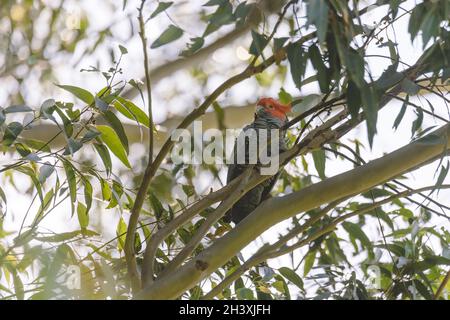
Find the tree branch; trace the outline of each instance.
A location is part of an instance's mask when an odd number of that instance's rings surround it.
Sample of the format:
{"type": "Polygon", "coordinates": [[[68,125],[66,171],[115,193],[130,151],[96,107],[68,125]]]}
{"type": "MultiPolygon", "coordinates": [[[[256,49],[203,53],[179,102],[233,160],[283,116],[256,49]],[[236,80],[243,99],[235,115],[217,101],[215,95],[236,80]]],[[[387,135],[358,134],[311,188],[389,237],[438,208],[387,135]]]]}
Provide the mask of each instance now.
{"type": "MultiPolygon", "coordinates": [[[[140,290],[140,281],[135,256],[135,251],[134,247],[136,227],[139,219],[139,214],[146,196],[148,186],[143,184],[139,187],[131,213],[128,225],[124,248],[124,251],[127,264],[128,275],[130,279],[133,292],[136,292],[140,290]]],[[[150,76],[147,43],[143,13],[143,8],[146,0],[141,0],[141,6],[138,8],[139,34],[141,40],[144,58],[145,81],[146,85],[148,110],[149,124],[149,139],[148,162],[147,166],[151,166],[153,161],[154,137],[154,126],[152,108],[151,83],[150,76]]]]}
{"type": "Polygon", "coordinates": [[[218,207],[213,213],[208,216],[198,229],[194,235],[181,251],[165,268],[161,273],[158,278],[162,278],[174,270],[184,262],[195,249],[213,224],[217,222],[244,194],[250,190],[247,183],[250,176],[251,176],[254,166],[250,166],[241,174],[242,178],[238,186],[218,207]]]}
{"type": "Polygon", "coordinates": [[[142,284],[147,285],[153,281],[154,269],[153,265],[157,249],[163,240],[173,232],[191,219],[197,214],[216,202],[221,201],[238,187],[243,176],[241,175],[222,188],[209,194],[205,197],[188,208],[181,214],[165,225],[148,239],[143,259],[142,284]]]}
{"type": "MultiPolygon", "coordinates": [[[[395,199],[406,197],[426,191],[433,190],[437,186],[430,186],[414,190],[409,190],[398,193],[387,198],[350,213],[344,215],[333,220],[330,224],[294,245],[283,247],[292,238],[305,231],[311,226],[327,214],[330,210],[336,206],[336,203],[332,203],[315,215],[302,225],[295,228],[275,243],[266,247],[256,253],[248,260],[231,274],[223,280],[201,299],[212,299],[225,289],[234,281],[244,274],[249,269],[268,259],[272,259],[284,255],[310,243],[320,237],[334,230],[338,224],[354,216],[363,214],[373,210],[383,205],[391,202],[395,199]]],[[[441,185],[440,189],[450,188],[450,185],[441,185]]]]}
{"type": "Polygon", "coordinates": [[[431,134],[445,137],[446,142],[438,144],[427,144],[420,139],[367,164],[305,188],[297,192],[281,197],[268,199],[264,202],[235,228],[221,238],[191,261],[182,266],[178,271],[162,279],[157,280],[150,286],[145,288],[136,298],[157,299],[166,299],[175,298],[207,276],[219,267],[260,234],[272,226],[300,212],[307,211],[319,206],[324,203],[328,203],[344,197],[360,193],[370,189],[379,184],[391,179],[412,169],[442,153],[443,149],[448,147],[450,140],[450,125],[446,125],[431,133],[431,134]]]}
{"type": "Polygon", "coordinates": [[[439,287],[435,294],[434,298],[437,300],[439,298],[447,284],[450,279],[450,270],[449,270],[446,275],[439,287]]]}

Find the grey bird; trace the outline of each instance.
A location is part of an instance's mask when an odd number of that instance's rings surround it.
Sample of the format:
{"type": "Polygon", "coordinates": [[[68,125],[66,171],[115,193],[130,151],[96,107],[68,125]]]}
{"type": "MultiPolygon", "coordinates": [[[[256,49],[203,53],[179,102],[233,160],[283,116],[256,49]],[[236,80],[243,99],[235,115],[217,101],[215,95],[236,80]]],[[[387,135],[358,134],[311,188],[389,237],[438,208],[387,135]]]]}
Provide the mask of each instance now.
{"type": "MultiPolygon", "coordinates": [[[[254,121],[242,129],[241,135],[252,129],[259,135],[259,130],[267,128],[268,142],[270,138],[269,129],[279,130],[279,152],[281,153],[287,149],[285,141],[286,131],[282,129],[283,125],[288,121],[286,113],[290,112],[291,108],[290,104],[283,104],[272,98],[262,98],[257,103],[254,121]]],[[[278,173],[252,189],[245,194],[241,199],[237,201],[234,205],[224,216],[223,221],[227,223],[233,222],[237,224],[240,222],[259,206],[261,202],[267,199],[279,176],[279,171],[278,173]]],[[[243,173],[249,165],[249,160],[250,156],[248,139],[245,138],[245,163],[237,163],[237,148],[242,148],[244,145],[237,143],[238,138],[235,143],[233,154],[234,161],[228,166],[227,183],[228,183],[243,173]]],[[[271,148],[267,146],[266,151],[269,156],[271,148]]],[[[258,149],[259,151],[259,139],[257,139],[258,149]]]]}

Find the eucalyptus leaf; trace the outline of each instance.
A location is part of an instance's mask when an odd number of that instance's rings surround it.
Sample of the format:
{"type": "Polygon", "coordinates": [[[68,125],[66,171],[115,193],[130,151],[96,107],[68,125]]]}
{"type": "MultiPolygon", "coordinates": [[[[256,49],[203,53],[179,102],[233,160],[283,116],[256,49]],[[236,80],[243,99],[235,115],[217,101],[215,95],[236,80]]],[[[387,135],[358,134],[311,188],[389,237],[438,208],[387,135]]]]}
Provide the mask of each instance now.
{"type": "Polygon", "coordinates": [[[127,156],[126,151],[120,140],[120,139],[116,133],[111,127],[103,125],[97,125],[96,127],[101,133],[101,138],[106,145],[111,151],[126,167],[131,168],[131,165],[128,160],[127,156]]]}
{"type": "Polygon", "coordinates": [[[81,229],[85,229],[88,227],[89,223],[89,217],[86,206],[83,203],[79,202],[78,201],[77,211],[77,215],[79,223],[81,229]]]}
{"type": "Polygon", "coordinates": [[[157,7],[152,13],[150,16],[150,20],[151,19],[155,17],[160,13],[164,11],[170,7],[173,3],[174,2],[161,2],[163,1],[159,2],[157,7]]]}
{"type": "Polygon", "coordinates": [[[23,127],[21,123],[17,122],[11,122],[6,127],[2,142],[4,146],[11,146],[18,137],[22,131],[23,127]]]}
{"type": "Polygon", "coordinates": [[[105,111],[107,112],[103,112],[103,116],[106,120],[111,126],[116,133],[120,140],[125,149],[127,155],[129,152],[128,138],[127,137],[124,129],[121,122],[114,113],[110,111],[105,111]]]}
{"type": "Polygon", "coordinates": [[[34,110],[28,106],[24,105],[12,105],[8,107],[7,107],[3,110],[4,114],[17,113],[27,112],[31,112],[34,110]]]}
{"type": "Polygon", "coordinates": [[[328,5],[326,0],[316,0],[312,1],[308,1],[307,6],[307,13],[308,25],[313,24],[316,26],[318,38],[321,43],[324,42],[327,29],[328,29],[328,5]]]}
{"type": "Polygon", "coordinates": [[[153,49],[157,48],[174,41],[180,38],[183,34],[184,33],[182,29],[174,25],[170,25],[151,45],[152,50],[153,49]]]}
{"type": "Polygon", "coordinates": [[[73,94],[73,95],[89,105],[93,105],[94,103],[94,96],[88,91],[82,88],[70,85],[58,85],[57,83],[57,86],[73,94]]]}
{"type": "Polygon", "coordinates": [[[287,49],[287,55],[290,66],[291,75],[294,82],[298,89],[300,89],[302,84],[301,80],[302,80],[305,71],[306,65],[306,61],[304,57],[304,53],[301,45],[297,43],[292,43],[294,44],[289,45],[287,49]]]}

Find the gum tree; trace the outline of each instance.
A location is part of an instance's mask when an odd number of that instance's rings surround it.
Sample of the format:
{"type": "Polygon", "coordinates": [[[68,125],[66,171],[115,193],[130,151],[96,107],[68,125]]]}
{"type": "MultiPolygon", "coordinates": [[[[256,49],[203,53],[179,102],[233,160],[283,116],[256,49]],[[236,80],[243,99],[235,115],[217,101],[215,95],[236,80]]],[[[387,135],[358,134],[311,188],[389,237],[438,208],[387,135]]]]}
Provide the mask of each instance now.
{"type": "MultiPolygon", "coordinates": [[[[39,50],[33,49],[32,21],[23,18],[47,10],[42,2],[11,4],[1,12],[11,41],[2,50],[1,80],[12,75],[22,85],[0,110],[2,158],[0,197],[0,293],[3,298],[176,299],[289,299],[293,298],[342,299],[442,299],[448,284],[450,263],[448,221],[449,207],[443,201],[447,187],[449,127],[447,110],[450,46],[450,3],[444,0],[419,2],[405,1],[244,1],[214,0],[205,2],[199,10],[191,9],[197,25],[191,29],[180,26],[186,3],[142,1],[123,1],[120,10],[133,6],[135,44],[114,45],[110,68],[92,66],[83,70],[103,78],[104,84],[94,88],[59,83],[52,87],[73,94],[74,100],[45,99],[36,109],[26,103],[27,79],[16,68],[27,63],[18,56],[47,60],[44,41],[39,50]],[[268,92],[278,92],[279,99],[294,106],[288,126],[289,150],[281,154],[282,172],[273,194],[235,228],[221,222],[221,217],[245,192],[270,177],[250,168],[226,186],[222,185],[225,168],[219,165],[172,164],[171,153],[175,143],[160,127],[189,129],[196,119],[225,131],[235,109],[242,118],[253,106],[227,106],[227,95],[249,83],[268,92]],[[185,68],[193,68],[191,87],[201,87],[201,97],[194,99],[186,115],[169,118],[158,126],[153,119],[164,107],[155,97],[155,84],[185,68]],[[212,89],[209,80],[215,74],[201,64],[216,51],[233,46],[236,41],[245,44],[245,60],[232,69],[225,60],[218,63],[232,74],[212,89]],[[387,125],[377,122],[384,111],[392,114],[393,132],[403,125],[411,127],[411,138],[396,150],[377,156],[387,133],[376,130],[387,125]],[[30,204],[16,230],[4,227],[14,203],[12,190],[26,178],[30,204]],[[41,226],[44,220],[50,220],[59,210],[69,211],[68,221],[77,220],[77,228],[54,233],[41,226]],[[142,53],[142,79],[124,79],[123,63],[135,51],[142,53]],[[190,39],[178,57],[151,69],[159,50],[174,51],[187,33],[190,39]],[[430,164],[436,169],[432,185],[413,185],[412,173],[430,164]],[[115,238],[106,238],[111,229],[98,223],[100,216],[115,210],[121,216],[114,221],[115,238]],[[136,160],[130,151],[135,143],[145,147],[145,156],[136,160]],[[197,177],[206,174],[212,187],[202,191],[197,177]],[[413,61],[403,47],[413,43],[418,53],[413,61]],[[156,18],[166,24],[156,35],[151,27],[156,18]],[[263,234],[272,236],[262,245],[254,240],[263,234]],[[12,35],[16,32],[25,36],[20,46],[12,35]],[[17,54],[27,42],[32,49],[29,53],[17,54]],[[263,233],[275,226],[282,226],[281,231],[263,233]],[[408,125],[406,116],[413,112],[414,118],[408,125]],[[247,254],[249,243],[254,250],[247,254]]],[[[65,9],[63,0],[52,12],[51,26],[58,23],[58,12],[65,9]]],[[[83,42],[72,41],[71,47],[58,47],[67,55],[83,42]]],[[[80,32],[86,38],[87,17],[80,32]]],[[[54,36],[51,27],[46,39],[54,36]]]]}

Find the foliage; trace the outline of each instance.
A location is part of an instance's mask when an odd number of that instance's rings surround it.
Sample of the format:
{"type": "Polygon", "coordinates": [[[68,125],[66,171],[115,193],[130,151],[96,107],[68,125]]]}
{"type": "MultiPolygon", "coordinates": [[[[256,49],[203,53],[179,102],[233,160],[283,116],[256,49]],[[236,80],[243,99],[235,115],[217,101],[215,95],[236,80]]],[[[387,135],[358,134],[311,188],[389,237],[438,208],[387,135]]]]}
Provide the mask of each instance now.
{"type": "MultiPolygon", "coordinates": [[[[0,109],[0,149],[8,162],[0,170],[0,297],[6,299],[47,299],[52,298],[127,299],[136,294],[129,281],[130,267],[125,258],[130,211],[134,214],[143,179],[154,168],[149,188],[144,190],[144,208],[137,211],[138,222],[132,244],[139,270],[145,267],[145,253],[151,239],[157,239],[168,225],[172,228],[156,246],[150,280],[176,272],[175,258],[195,244],[183,262],[195,257],[231,230],[230,226],[213,217],[222,198],[212,201],[180,224],[180,217],[205,198],[210,190],[200,190],[196,177],[206,173],[218,183],[223,168],[215,165],[172,164],[167,153],[161,159],[133,158],[132,143],[148,144],[130,139],[126,127],[130,122],[148,135],[160,133],[151,116],[147,115],[140,80],[123,80],[121,64],[136,48],[116,44],[109,49],[114,58],[109,68],[91,67],[82,71],[100,75],[105,83],[95,88],[83,88],[77,85],[57,84],[53,88],[72,95],[73,99],[43,99],[39,106],[27,105],[27,76],[44,61],[50,65],[40,70],[39,81],[47,83],[53,70],[51,56],[58,54],[70,56],[80,47],[84,48],[83,57],[95,52],[112,34],[109,28],[89,34],[89,19],[83,15],[75,35],[68,41],[58,39],[56,30],[60,30],[65,9],[63,0],[58,8],[45,7],[44,1],[8,1],[0,10],[0,22],[10,21],[9,32],[0,32],[0,82],[12,76],[17,83],[24,83],[0,109]],[[5,225],[16,193],[29,195],[30,204],[19,229],[10,231],[5,225]],[[40,226],[61,208],[66,208],[77,222],[76,227],[55,233],[40,226]],[[35,21],[46,14],[50,16],[50,29],[37,49],[33,48],[35,21]],[[58,134],[44,142],[28,136],[43,121],[58,127],[58,134]],[[112,232],[100,224],[100,216],[118,212],[112,231],[116,237],[106,238],[112,232]],[[81,283],[78,289],[70,289],[72,266],[78,267],[81,283]],[[140,93],[143,103],[128,96],[129,89],[140,93]],[[57,138],[63,138],[63,147],[55,147],[52,142],[57,138]],[[82,45],[86,39],[94,40],[94,46],[82,45]],[[16,66],[26,66],[27,72],[21,73],[16,66]],[[18,52],[26,49],[26,60],[18,52]]],[[[358,167],[366,163],[361,149],[375,150],[379,110],[392,99],[400,100],[401,108],[393,112],[393,129],[405,125],[405,115],[412,108],[416,114],[411,126],[411,141],[440,145],[448,138],[431,134],[430,118],[441,124],[449,122],[430,101],[420,106],[417,97],[437,96],[446,103],[450,70],[450,4],[447,0],[425,1],[411,6],[409,1],[377,1],[378,24],[365,24],[364,16],[370,8],[364,1],[276,1],[277,8],[244,1],[212,0],[203,4],[200,12],[193,14],[203,33],[184,28],[176,22],[179,6],[176,2],[148,2],[143,8],[147,22],[165,21],[161,32],[149,42],[150,53],[176,47],[187,34],[195,34],[179,52],[186,61],[207,48],[211,38],[224,38],[224,30],[246,28],[248,60],[244,72],[205,96],[199,109],[212,105],[223,133],[224,111],[218,95],[250,76],[258,85],[274,88],[283,103],[293,102],[295,112],[288,133],[290,147],[298,146],[317,127],[342,111],[350,124],[349,132],[364,120],[368,140],[341,137],[292,158],[283,169],[272,196],[287,195],[328,179],[332,161],[358,167]],[[402,41],[422,43],[419,61],[408,66],[399,54],[402,41]],[[385,32],[403,18],[408,18],[407,32],[411,39],[393,39],[385,32]],[[371,72],[369,63],[374,47],[388,66],[381,72],[371,72]],[[315,84],[316,92],[298,99],[310,84],[315,84]]],[[[180,295],[185,299],[214,298],[227,299],[441,299],[442,287],[450,288],[443,280],[450,264],[450,234],[441,221],[448,221],[449,208],[439,202],[439,188],[449,188],[445,183],[450,165],[446,158],[447,144],[438,160],[434,186],[420,191],[411,188],[402,172],[395,178],[362,193],[303,212],[289,219],[286,233],[292,235],[286,242],[280,234],[280,248],[292,247],[291,252],[275,251],[290,255],[292,263],[278,267],[271,262],[276,256],[265,256],[266,244],[247,260],[239,254],[180,295]],[[378,280],[376,288],[369,282],[378,280]]],[[[193,82],[203,87],[202,78],[210,76],[206,67],[194,66],[193,82]]],[[[183,120],[190,121],[203,113],[194,110],[183,120]]],[[[134,5],[123,0],[123,9],[134,5]]]]}

